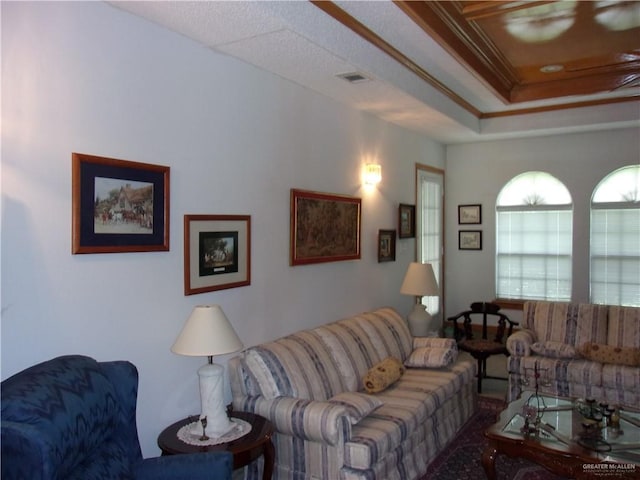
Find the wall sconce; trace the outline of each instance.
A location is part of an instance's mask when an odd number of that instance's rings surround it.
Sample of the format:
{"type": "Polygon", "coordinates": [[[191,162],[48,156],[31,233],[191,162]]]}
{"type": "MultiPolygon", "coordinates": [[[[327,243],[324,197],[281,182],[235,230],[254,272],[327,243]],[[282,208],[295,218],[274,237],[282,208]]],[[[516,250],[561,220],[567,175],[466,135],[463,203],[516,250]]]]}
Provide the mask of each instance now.
{"type": "Polygon", "coordinates": [[[381,165],[377,164],[370,163],[365,165],[364,182],[368,185],[377,185],[381,180],[381,165]]]}

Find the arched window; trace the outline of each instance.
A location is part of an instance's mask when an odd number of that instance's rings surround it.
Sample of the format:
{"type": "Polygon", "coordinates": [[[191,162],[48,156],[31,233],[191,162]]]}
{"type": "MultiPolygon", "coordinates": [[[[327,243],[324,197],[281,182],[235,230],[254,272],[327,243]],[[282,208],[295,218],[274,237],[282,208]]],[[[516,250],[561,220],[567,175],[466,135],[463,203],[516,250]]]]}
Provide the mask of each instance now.
{"type": "Polygon", "coordinates": [[[572,277],[572,198],[564,184],[551,175],[544,172],[527,172],[517,176],[507,183],[498,195],[496,209],[497,230],[496,241],[496,294],[498,298],[513,299],[569,301],[571,297],[572,277]]]}
{"type": "Polygon", "coordinates": [[[640,306],[640,164],[618,169],[604,178],[595,189],[591,200],[590,283],[590,296],[593,303],[633,306],[640,306]]]}

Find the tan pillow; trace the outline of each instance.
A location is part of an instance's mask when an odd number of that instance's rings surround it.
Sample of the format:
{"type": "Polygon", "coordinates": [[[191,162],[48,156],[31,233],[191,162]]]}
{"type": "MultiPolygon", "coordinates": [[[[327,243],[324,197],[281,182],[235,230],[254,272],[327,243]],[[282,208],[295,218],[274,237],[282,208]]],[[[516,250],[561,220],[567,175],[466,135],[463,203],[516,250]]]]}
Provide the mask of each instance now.
{"type": "Polygon", "coordinates": [[[593,361],[608,364],[612,364],[632,366],[640,366],[640,349],[631,347],[617,347],[608,345],[592,343],[586,343],[579,347],[579,352],[583,357],[593,361]]]}
{"type": "Polygon", "coordinates": [[[405,368],[399,359],[392,357],[388,357],[371,368],[363,378],[363,384],[367,393],[376,393],[384,390],[398,380],[404,372],[405,368]]]}

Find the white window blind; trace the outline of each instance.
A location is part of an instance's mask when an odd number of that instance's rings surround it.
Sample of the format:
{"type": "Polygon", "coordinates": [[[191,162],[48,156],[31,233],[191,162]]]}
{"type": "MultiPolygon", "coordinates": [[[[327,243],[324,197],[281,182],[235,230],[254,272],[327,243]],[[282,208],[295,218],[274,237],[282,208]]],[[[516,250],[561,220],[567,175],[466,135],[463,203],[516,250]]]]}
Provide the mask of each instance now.
{"type": "Polygon", "coordinates": [[[534,300],[568,301],[571,297],[572,279],[572,211],[571,198],[565,186],[551,175],[541,172],[527,172],[515,178],[505,186],[499,194],[496,209],[497,228],[496,241],[496,295],[500,298],[534,300]]]}
{"type": "Polygon", "coordinates": [[[590,276],[591,302],[603,304],[633,306],[640,306],[640,165],[621,168],[607,177],[595,188],[591,207],[590,276]]]}

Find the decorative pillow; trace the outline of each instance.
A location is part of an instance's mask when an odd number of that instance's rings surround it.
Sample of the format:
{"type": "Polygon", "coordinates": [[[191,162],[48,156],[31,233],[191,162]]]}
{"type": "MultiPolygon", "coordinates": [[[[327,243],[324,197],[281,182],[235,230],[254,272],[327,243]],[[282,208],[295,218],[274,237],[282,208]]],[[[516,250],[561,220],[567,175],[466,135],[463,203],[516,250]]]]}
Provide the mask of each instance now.
{"type": "Polygon", "coordinates": [[[640,349],[631,347],[619,347],[594,343],[584,343],[579,349],[579,353],[584,357],[590,360],[602,363],[631,366],[640,366],[640,349]]]}
{"type": "Polygon", "coordinates": [[[376,393],[384,390],[398,380],[404,372],[405,369],[401,361],[393,357],[388,357],[372,367],[363,378],[363,384],[367,393],[376,393]]]}
{"type": "Polygon", "coordinates": [[[560,342],[550,341],[544,342],[536,342],[531,345],[531,350],[536,353],[545,357],[560,358],[576,358],[577,354],[576,349],[571,345],[560,342]]]}
{"type": "Polygon", "coordinates": [[[383,402],[377,397],[363,393],[357,392],[342,392],[329,399],[330,403],[341,405],[346,407],[349,418],[351,424],[356,424],[362,419],[379,407],[383,405],[383,402]]]}
{"type": "Polygon", "coordinates": [[[451,364],[456,360],[458,353],[457,348],[424,347],[414,349],[409,357],[405,362],[405,367],[428,368],[438,368],[445,367],[451,364]]]}
{"type": "Polygon", "coordinates": [[[458,348],[455,340],[451,338],[431,337],[414,337],[413,342],[413,349],[424,347],[451,348],[458,348]]]}

